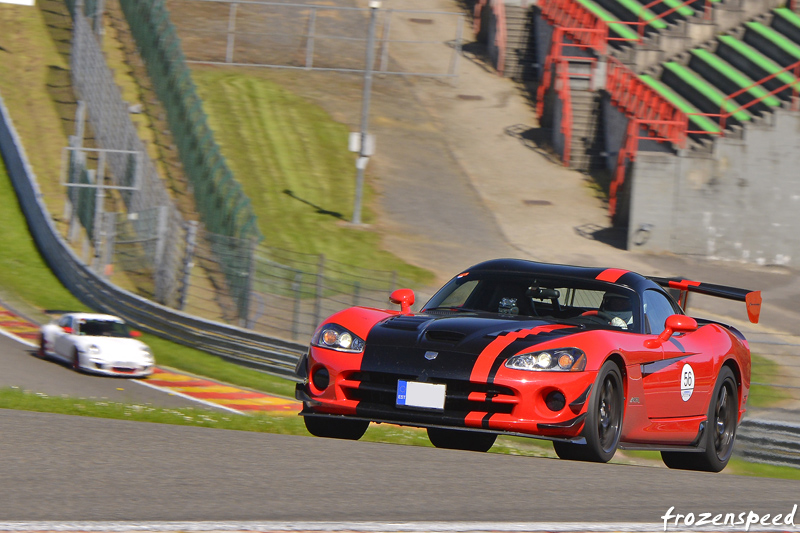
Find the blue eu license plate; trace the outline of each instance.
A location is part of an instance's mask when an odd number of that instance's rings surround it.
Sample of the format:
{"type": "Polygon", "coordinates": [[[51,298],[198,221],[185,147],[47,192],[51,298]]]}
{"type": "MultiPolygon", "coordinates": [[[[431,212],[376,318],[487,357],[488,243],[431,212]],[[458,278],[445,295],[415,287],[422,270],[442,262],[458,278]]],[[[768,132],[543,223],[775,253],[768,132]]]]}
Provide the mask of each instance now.
{"type": "Polygon", "coordinates": [[[396,403],[398,406],[442,410],[444,409],[445,398],[446,394],[446,385],[442,384],[436,384],[399,380],[398,382],[396,403]]]}

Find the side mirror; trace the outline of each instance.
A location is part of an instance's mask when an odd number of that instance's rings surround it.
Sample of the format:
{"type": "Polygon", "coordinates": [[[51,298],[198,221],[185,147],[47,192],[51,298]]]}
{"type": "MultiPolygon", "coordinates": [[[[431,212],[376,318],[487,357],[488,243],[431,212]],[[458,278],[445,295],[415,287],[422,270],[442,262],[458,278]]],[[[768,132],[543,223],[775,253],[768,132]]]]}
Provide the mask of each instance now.
{"type": "Polygon", "coordinates": [[[697,331],[698,325],[694,318],[684,315],[675,314],[668,317],[665,322],[665,328],[656,339],[649,340],[646,344],[648,348],[654,348],[669,340],[674,333],[683,333],[697,331]]]}
{"type": "Polygon", "coordinates": [[[141,332],[136,330],[131,330],[130,332],[130,336],[134,338],[137,338],[141,336],[141,332]]]}
{"type": "Polygon", "coordinates": [[[72,334],[73,331],[71,327],[64,327],[63,329],[64,333],[68,334],[72,334]]]}
{"type": "Polygon", "coordinates": [[[415,298],[413,290],[409,289],[397,289],[390,294],[390,301],[394,304],[401,306],[401,314],[410,314],[410,307],[414,304],[415,298]]]}

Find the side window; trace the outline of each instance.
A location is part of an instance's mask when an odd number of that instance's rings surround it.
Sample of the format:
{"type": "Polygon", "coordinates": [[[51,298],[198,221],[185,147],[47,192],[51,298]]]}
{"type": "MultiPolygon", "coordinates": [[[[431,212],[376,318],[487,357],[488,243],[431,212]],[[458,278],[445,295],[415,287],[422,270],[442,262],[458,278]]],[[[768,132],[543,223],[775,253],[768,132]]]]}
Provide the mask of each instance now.
{"type": "Polygon", "coordinates": [[[646,321],[646,328],[649,329],[648,333],[659,335],[664,329],[667,317],[678,312],[673,306],[670,300],[661,293],[655,290],[647,290],[644,294],[644,309],[646,321]]]}
{"type": "Polygon", "coordinates": [[[67,316],[65,316],[60,318],[58,322],[58,326],[62,328],[69,327],[70,327],[71,323],[71,317],[67,316]]]}

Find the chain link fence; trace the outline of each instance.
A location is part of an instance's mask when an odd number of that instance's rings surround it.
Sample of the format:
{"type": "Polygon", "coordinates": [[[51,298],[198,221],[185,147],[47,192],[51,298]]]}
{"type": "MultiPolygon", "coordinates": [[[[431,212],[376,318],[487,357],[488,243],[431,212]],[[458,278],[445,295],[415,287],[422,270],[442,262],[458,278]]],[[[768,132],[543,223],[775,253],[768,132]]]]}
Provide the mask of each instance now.
{"type": "Polygon", "coordinates": [[[212,232],[233,237],[245,242],[262,237],[249,200],[234,177],[214,137],[184,58],[180,41],[174,29],[163,1],[157,0],[139,0],[135,2],[119,2],[146,66],[155,90],[167,113],[167,122],[177,143],[184,170],[192,185],[197,208],[206,227],[212,232]]]}
{"type": "Polygon", "coordinates": [[[95,254],[99,255],[99,240],[94,227],[99,221],[98,211],[103,211],[104,196],[97,194],[105,189],[119,190],[119,199],[139,223],[134,223],[134,231],[141,240],[155,240],[157,245],[143,249],[154,280],[154,299],[163,304],[173,300],[177,285],[177,268],[183,256],[184,228],[183,220],[173,203],[129,116],[128,106],[123,100],[97,40],[87,18],[80,15],[81,1],[74,8],[79,14],[73,18],[73,37],[71,59],[71,69],[73,86],[81,103],[78,110],[76,133],[71,139],[66,183],[72,185],[69,195],[74,216],[80,221],[95,244],[95,254]],[[81,146],[84,138],[84,112],[88,115],[96,143],[103,151],[83,150],[81,146]],[[159,211],[162,223],[157,225],[155,235],[147,217],[136,218],[135,213],[159,211]]]}
{"type": "MultiPolygon", "coordinates": [[[[198,63],[340,71],[345,72],[363,72],[366,53],[369,45],[368,22],[371,15],[370,8],[285,1],[235,0],[168,0],[168,8],[174,15],[179,36],[188,45],[183,49],[188,63],[198,63]]],[[[374,41],[375,74],[414,75],[432,77],[456,77],[465,24],[465,15],[460,12],[451,12],[387,8],[378,11],[377,32],[374,41]],[[450,57],[437,59],[423,53],[424,61],[419,61],[420,52],[443,42],[453,48],[450,57]],[[402,38],[391,28],[398,19],[406,19],[414,23],[414,38],[402,38]]]]}

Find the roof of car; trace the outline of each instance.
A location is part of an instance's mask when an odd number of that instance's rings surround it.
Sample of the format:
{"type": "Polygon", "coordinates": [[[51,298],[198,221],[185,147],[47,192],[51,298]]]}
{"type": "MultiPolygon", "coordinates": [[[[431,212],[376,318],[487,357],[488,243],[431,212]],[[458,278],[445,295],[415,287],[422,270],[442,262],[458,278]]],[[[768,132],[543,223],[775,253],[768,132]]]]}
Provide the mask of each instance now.
{"type": "Polygon", "coordinates": [[[476,264],[462,272],[479,271],[499,271],[556,276],[561,276],[612,283],[637,289],[650,288],[655,288],[659,286],[643,275],[623,269],[596,267],[590,267],[545,263],[520,259],[495,259],[476,264]]]}

